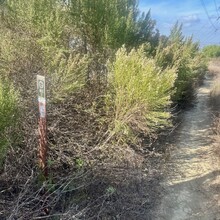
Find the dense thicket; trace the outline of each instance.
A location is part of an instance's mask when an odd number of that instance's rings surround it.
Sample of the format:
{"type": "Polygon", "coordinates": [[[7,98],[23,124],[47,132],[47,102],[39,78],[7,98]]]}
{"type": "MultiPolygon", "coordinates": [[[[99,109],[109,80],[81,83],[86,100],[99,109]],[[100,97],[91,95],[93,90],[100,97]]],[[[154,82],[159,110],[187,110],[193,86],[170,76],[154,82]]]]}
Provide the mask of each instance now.
{"type": "MultiPolygon", "coordinates": [[[[86,97],[86,90],[89,89],[89,95],[93,94],[92,107],[94,111],[102,112],[102,116],[97,113],[97,120],[108,121],[107,129],[109,133],[128,133],[127,137],[142,132],[148,135],[153,131],[168,123],[170,99],[175,103],[187,102],[191,99],[195,82],[203,74],[205,67],[202,56],[199,51],[198,44],[193,42],[192,38],[185,38],[181,31],[181,25],[176,24],[168,37],[160,37],[158,32],[155,28],[155,23],[150,16],[150,12],[140,15],[137,0],[114,0],[110,2],[106,0],[87,1],[83,0],[72,1],[36,0],[9,0],[1,3],[1,17],[0,66],[1,76],[10,81],[20,95],[21,106],[29,112],[33,105],[33,101],[36,96],[35,85],[36,75],[41,74],[47,76],[47,93],[51,104],[58,103],[64,103],[76,94],[83,93],[86,97]]],[[[33,112],[37,118],[36,107],[33,112]]]]}
{"type": "MultiPolygon", "coordinates": [[[[135,159],[134,150],[138,144],[140,135],[148,138],[156,134],[158,130],[170,125],[171,109],[172,103],[190,103],[197,79],[202,77],[205,69],[205,65],[197,43],[191,38],[184,37],[181,31],[181,25],[176,24],[168,37],[160,36],[159,31],[155,29],[155,22],[151,17],[150,12],[140,14],[137,0],[71,0],[67,1],[57,0],[6,0],[0,2],[1,15],[0,20],[0,126],[0,158],[2,165],[2,173],[9,178],[17,176],[13,183],[24,181],[36,165],[37,155],[37,126],[38,112],[37,108],[36,79],[37,74],[46,76],[47,94],[48,124],[49,163],[54,176],[50,177],[55,181],[63,176],[79,172],[87,166],[94,167],[98,164],[103,163],[114,157],[113,163],[124,160],[130,163],[135,159]],[[14,130],[19,129],[19,138],[12,139],[14,130]]],[[[15,210],[14,217],[20,218],[27,210],[25,205],[15,210]]],[[[33,217],[39,215],[32,210],[29,214],[33,217]]],[[[57,200],[52,198],[53,205],[57,200]]]]}

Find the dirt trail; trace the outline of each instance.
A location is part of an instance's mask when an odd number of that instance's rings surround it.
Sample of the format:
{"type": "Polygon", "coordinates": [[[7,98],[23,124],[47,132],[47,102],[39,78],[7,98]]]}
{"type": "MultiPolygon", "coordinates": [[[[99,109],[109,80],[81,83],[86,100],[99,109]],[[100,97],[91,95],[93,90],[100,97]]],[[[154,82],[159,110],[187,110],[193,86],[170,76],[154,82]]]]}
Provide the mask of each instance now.
{"type": "Polygon", "coordinates": [[[169,170],[167,177],[163,184],[166,192],[164,197],[161,202],[159,209],[156,212],[154,219],[163,220],[186,220],[190,219],[209,220],[220,220],[220,202],[218,194],[220,194],[220,165],[217,157],[214,152],[215,146],[213,142],[211,126],[212,124],[212,115],[208,105],[210,89],[214,79],[207,77],[203,86],[198,89],[198,96],[196,105],[184,114],[181,126],[179,129],[175,138],[175,149],[172,153],[166,169],[169,170]]]}

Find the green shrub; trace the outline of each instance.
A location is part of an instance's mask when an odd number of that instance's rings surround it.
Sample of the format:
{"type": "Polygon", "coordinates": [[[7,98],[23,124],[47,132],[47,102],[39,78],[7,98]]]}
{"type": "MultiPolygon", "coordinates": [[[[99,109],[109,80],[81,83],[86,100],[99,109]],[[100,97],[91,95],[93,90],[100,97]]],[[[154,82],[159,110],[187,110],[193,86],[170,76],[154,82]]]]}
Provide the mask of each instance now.
{"type": "Polygon", "coordinates": [[[147,58],[142,48],[137,50],[133,49],[130,53],[127,53],[125,47],[117,51],[115,61],[111,67],[111,72],[110,83],[112,87],[111,103],[107,98],[107,106],[114,106],[113,113],[114,111],[113,130],[114,134],[121,134],[127,136],[132,135],[135,131],[144,132],[149,134],[154,130],[168,124],[168,119],[170,115],[168,108],[170,104],[170,97],[176,76],[174,69],[166,69],[163,71],[157,67],[155,61],[152,59],[147,58]]]}
{"type": "Polygon", "coordinates": [[[188,103],[194,98],[195,92],[195,84],[198,80],[202,78],[205,73],[206,68],[206,64],[204,56],[200,52],[198,43],[193,43],[192,37],[186,38],[181,34],[182,26],[177,23],[172,30],[167,42],[165,45],[162,41],[157,49],[155,58],[157,63],[160,67],[164,69],[168,67],[175,68],[177,73],[177,77],[175,83],[175,92],[172,96],[172,101],[179,104],[188,103]]]}
{"type": "Polygon", "coordinates": [[[209,45],[205,47],[204,47],[202,51],[203,51],[203,52],[207,57],[212,58],[220,57],[220,46],[216,45],[209,45]]]}
{"type": "Polygon", "coordinates": [[[17,94],[11,85],[5,80],[0,79],[0,165],[1,167],[4,158],[7,151],[7,148],[10,142],[10,138],[11,134],[10,129],[11,128],[15,125],[18,115],[17,108],[18,96],[17,94]]]}
{"type": "Polygon", "coordinates": [[[11,0],[6,2],[6,11],[0,19],[0,22],[2,33],[0,33],[0,71],[3,76],[9,77],[20,91],[25,89],[24,95],[29,94],[27,93],[33,94],[33,85],[35,85],[35,74],[39,73],[47,76],[48,84],[50,98],[56,101],[64,98],[71,93],[82,87],[86,82],[86,75],[90,61],[87,54],[85,55],[79,51],[75,51],[69,45],[72,38],[72,33],[74,28],[70,28],[68,18],[68,14],[64,9],[62,5],[59,1],[47,0],[48,1],[40,0],[11,0]]]}
{"type": "Polygon", "coordinates": [[[86,74],[88,71],[88,69],[90,61],[89,56],[84,55],[79,53],[74,54],[68,53],[69,57],[63,57],[63,53],[61,52],[56,55],[53,63],[54,67],[53,74],[50,75],[52,83],[52,88],[53,100],[56,101],[61,100],[65,98],[76,91],[82,88],[86,83],[86,74]]]}

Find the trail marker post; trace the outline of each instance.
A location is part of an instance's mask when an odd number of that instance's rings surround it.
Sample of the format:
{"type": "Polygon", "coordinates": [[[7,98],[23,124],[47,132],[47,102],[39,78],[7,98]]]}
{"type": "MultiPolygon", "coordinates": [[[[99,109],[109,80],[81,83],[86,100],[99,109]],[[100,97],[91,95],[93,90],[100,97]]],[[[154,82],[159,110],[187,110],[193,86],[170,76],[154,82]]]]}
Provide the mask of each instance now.
{"type": "Polygon", "coordinates": [[[47,153],[48,149],[47,144],[47,135],[46,116],[46,101],[45,82],[45,77],[43,76],[37,75],[37,89],[38,95],[39,115],[39,122],[38,126],[39,138],[39,166],[42,171],[45,178],[49,177],[48,176],[47,157],[47,153]]]}

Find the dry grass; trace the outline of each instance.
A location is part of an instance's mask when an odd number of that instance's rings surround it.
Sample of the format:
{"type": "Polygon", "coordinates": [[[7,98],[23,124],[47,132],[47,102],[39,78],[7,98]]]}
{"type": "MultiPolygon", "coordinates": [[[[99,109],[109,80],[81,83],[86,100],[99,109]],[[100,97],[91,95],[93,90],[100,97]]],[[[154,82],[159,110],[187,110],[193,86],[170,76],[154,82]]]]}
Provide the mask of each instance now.
{"type": "Polygon", "coordinates": [[[213,110],[217,113],[220,109],[220,76],[218,76],[215,81],[213,85],[213,87],[210,93],[211,103],[213,110]]]}
{"type": "Polygon", "coordinates": [[[213,112],[214,121],[213,126],[214,137],[216,145],[215,152],[217,156],[218,154],[220,159],[220,147],[219,149],[220,143],[220,59],[218,58],[211,60],[209,64],[209,71],[214,78],[215,76],[215,78],[210,94],[210,101],[213,112]]]}
{"type": "Polygon", "coordinates": [[[217,115],[220,109],[220,59],[213,59],[209,64],[209,73],[215,78],[210,94],[210,99],[211,105],[214,111],[217,115]]]}
{"type": "Polygon", "coordinates": [[[219,159],[219,164],[220,162],[220,118],[219,114],[216,116],[214,116],[213,129],[214,136],[215,146],[214,151],[215,155],[217,155],[219,159]]]}
{"type": "Polygon", "coordinates": [[[215,76],[220,74],[220,59],[218,58],[214,58],[216,59],[212,59],[209,63],[208,69],[210,74],[214,76],[215,76]]]}

